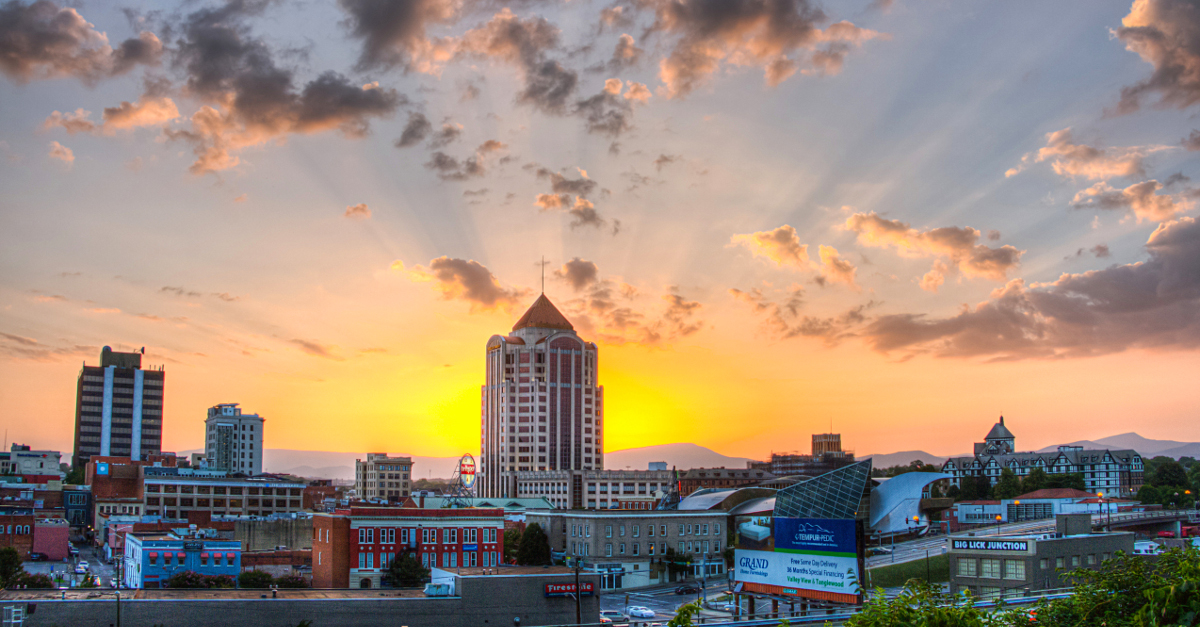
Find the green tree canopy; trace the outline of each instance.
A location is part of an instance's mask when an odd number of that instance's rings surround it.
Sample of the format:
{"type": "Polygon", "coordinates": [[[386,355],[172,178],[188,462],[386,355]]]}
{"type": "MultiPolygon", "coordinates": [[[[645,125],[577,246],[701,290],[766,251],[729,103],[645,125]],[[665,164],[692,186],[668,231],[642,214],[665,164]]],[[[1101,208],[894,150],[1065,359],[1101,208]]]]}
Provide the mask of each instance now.
{"type": "Polygon", "coordinates": [[[548,537],[542,528],[536,523],[529,523],[522,534],[517,554],[517,563],[521,565],[549,565],[551,561],[551,554],[548,537]]]}
{"type": "Polygon", "coordinates": [[[430,569],[424,566],[413,553],[405,553],[400,555],[390,563],[382,577],[384,583],[394,587],[417,587],[426,582],[430,574],[430,569]]]}
{"type": "Polygon", "coordinates": [[[0,550],[0,587],[8,587],[15,584],[18,578],[25,574],[20,555],[16,549],[12,547],[6,547],[0,550]]]}
{"type": "Polygon", "coordinates": [[[1041,467],[1034,467],[1022,481],[1021,486],[1022,494],[1026,494],[1032,492],[1045,488],[1047,481],[1047,474],[1041,467]]]}
{"type": "Polygon", "coordinates": [[[1147,485],[1141,488],[1137,493],[1137,499],[1144,504],[1158,504],[1162,501],[1162,496],[1159,490],[1153,486],[1147,485]]]}
{"type": "Polygon", "coordinates": [[[1170,487],[1191,485],[1189,484],[1187,472],[1181,464],[1173,460],[1169,460],[1162,463],[1155,469],[1151,483],[1155,486],[1159,487],[1172,486],[1170,487]]]}
{"type": "Polygon", "coordinates": [[[1069,474],[1048,474],[1045,488],[1070,488],[1083,491],[1087,488],[1082,473],[1071,473],[1069,474]]]}
{"type": "Polygon", "coordinates": [[[273,584],[273,576],[268,572],[256,570],[251,570],[240,573],[237,578],[239,588],[261,589],[268,588],[273,584]]]}
{"type": "Polygon", "coordinates": [[[504,548],[503,549],[504,563],[516,563],[517,557],[522,535],[516,528],[504,530],[503,539],[504,548]]]}
{"type": "Polygon", "coordinates": [[[1022,494],[1020,481],[1013,471],[1008,468],[1003,468],[1000,477],[994,488],[994,495],[996,499],[1012,499],[1022,494]]]}

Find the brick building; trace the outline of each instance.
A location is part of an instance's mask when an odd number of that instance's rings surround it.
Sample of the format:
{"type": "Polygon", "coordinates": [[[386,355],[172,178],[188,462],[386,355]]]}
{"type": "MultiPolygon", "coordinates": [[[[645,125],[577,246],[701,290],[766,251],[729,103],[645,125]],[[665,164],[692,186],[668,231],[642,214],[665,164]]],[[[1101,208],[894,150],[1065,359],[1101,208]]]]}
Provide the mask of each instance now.
{"type": "Polygon", "coordinates": [[[411,552],[429,568],[488,567],[499,565],[503,551],[504,511],[500,509],[421,509],[390,507],[350,506],[328,514],[315,514],[313,522],[313,586],[320,588],[375,588],[380,586],[382,573],[397,556],[411,552]]]}
{"type": "Polygon", "coordinates": [[[723,468],[703,468],[691,469],[680,474],[680,496],[686,496],[702,488],[737,488],[756,485],[763,482],[775,479],[775,474],[759,469],[729,469],[723,468]]]}
{"type": "Polygon", "coordinates": [[[23,560],[28,558],[28,554],[33,551],[35,519],[31,511],[27,513],[6,513],[0,514],[0,548],[14,547],[23,560]]]}

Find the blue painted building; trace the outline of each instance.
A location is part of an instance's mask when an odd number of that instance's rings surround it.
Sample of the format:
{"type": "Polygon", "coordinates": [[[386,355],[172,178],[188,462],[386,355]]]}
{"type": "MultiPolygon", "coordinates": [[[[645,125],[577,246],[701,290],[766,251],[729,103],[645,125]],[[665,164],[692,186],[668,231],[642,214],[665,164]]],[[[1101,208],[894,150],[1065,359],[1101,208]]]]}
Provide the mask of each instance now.
{"type": "Polygon", "coordinates": [[[191,571],[204,575],[227,575],[235,577],[241,572],[241,541],[194,536],[183,536],[173,533],[165,534],[158,532],[133,532],[126,536],[123,586],[130,588],[161,588],[169,578],[179,573],[191,571]]]}

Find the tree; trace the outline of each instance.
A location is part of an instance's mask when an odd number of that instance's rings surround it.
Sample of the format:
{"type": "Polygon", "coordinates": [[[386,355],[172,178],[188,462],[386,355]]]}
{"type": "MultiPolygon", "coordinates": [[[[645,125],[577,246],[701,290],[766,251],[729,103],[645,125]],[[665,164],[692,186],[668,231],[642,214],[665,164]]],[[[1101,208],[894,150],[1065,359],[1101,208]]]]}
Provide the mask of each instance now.
{"type": "Polygon", "coordinates": [[[268,588],[273,584],[273,578],[271,574],[265,571],[253,570],[241,572],[237,578],[239,588],[259,589],[268,588]]]}
{"type": "Polygon", "coordinates": [[[1034,467],[1022,481],[1021,486],[1022,494],[1027,494],[1045,488],[1047,481],[1047,475],[1043,469],[1039,467],[1034,467]]]}
{"type": "Polygon", "coordinates": [[[275,579],[274,583],[279,588],[307,588],[311,587],[308,580],[301,575],[295,574],[290,574],[281,576],[275,579]]]}
{"type": "Polygon", "coordinates": [[[1145,485],[1137,492],[1137,499],[1144,504],[1158,504],[1162,501],[1162,496],[1159,490],[1153,486],[1145,485]]]}
{"type": "Polygon", "coordinates": [[[6,588],[14,585],[16,581],[24,572],[20,555],[14,547],[6,547],[0,550],[0,587],[6,588]]]}
{"type": "Polygon", "coordinates": [[[1021,487],[1019,479],[1012,470],[1008,468],[1004,468],[994,489],[994,495],[996,499],[1001,500],[1015,498],[1021,494],[1021,487]]]}
{"type": "Polygon", "coordinates": [[[677,611],[675,616],[667,623],[668,627],[691,627],[696,624],[693,619],[700,615],[701,609],[698,602],[693,602],[680,607],[677,611]]]}
{"type": "Polygon", "coordinates": [[[64,482],[71,485],[83,485],[85,481],[85,473],[83,467],[73,468],[68,472],[64,482]]]}
{"type": "Polygon", "coordinates": [[[1046,488],[1067,488],[1076,489],[1082,491],[1086,489],[1086,485],[1082,473],[1071,473],[1069,474],[1057,474],[1047,475],[1046,488]]]}
{"type": "Polygon", "coordinates": [[[1159,465],[1153,475],[1152,485],[1159,487],[1173,486],[1188,486],[1189,484],[1187,473],[1181,464],[1173,460],[1170,460],[1159,465]]]}
{"type": "Polygon", "coordinates": [[[516,528],[512,529],[505,529],[503,536],[503,540],[504,546],[503,551],[504,563],[516,563],[518,551],[522,535],[516,528]]]}
{"type": "Polygon", "coordinates": [[[383,582],[388,585],[399,588],[404,587],[417,587],[424,583],[430,574],[430,569],[424,566],[413,553],[404,553],[397,556],[389,565],[382,575],[383,582]]]}
{"type": "Polygon", "coordinates": [[[210,589],[217,588],[234,588],[234,577],[226,575],[206,575],[191,571],[183,571],[173,575],[165,581],[165,587],[172,588],[210,589]]]}
{"type": "Polygon", "coordinates": [[[58,587],[55,582],[47,575],[42,573],[30,574],[23,571],[17,577],[14,585],[29,589],[53,589],[58,587]]]}
{"type": "Polygon", "coordinates": [[[551,553],[547,535],[537,523],[530,523],[522,534],[517,554],[517,564],[522,565],[549,565],[551,561],[551,553]]]}

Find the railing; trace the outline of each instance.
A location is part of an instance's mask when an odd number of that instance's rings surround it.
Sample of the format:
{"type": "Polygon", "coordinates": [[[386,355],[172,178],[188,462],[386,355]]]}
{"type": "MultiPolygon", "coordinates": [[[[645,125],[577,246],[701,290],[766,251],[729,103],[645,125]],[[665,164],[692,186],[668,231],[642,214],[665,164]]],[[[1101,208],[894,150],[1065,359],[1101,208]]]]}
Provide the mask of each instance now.
{"type": "Polygon", "coordinates": [[[1136,521],[1162,519],[1186,518],[1191,521],[1200,517],[1200,510],[1162,510],[1139,512],[1129,512],[1113,514],[1107,512],[1092,514],[1093,520],[1093,525],[1106,526],[1115,523],[1126,523],[1136,521]]]}

